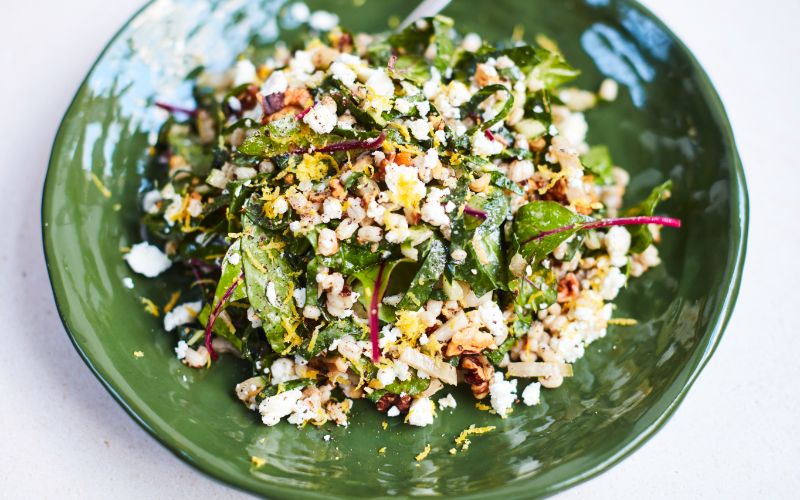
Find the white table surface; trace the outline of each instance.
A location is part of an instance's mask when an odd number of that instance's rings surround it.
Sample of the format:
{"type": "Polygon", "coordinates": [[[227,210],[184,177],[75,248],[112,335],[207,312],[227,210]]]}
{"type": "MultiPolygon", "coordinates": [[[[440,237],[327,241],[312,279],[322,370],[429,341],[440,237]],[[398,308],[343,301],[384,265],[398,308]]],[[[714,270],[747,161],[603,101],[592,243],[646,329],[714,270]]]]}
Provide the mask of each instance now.
{"type": "MultiPolygon", "coordinates": [[[[800,487],[800,385],[800,323],[796,320],[800,308],[799,221],[800,125],[800,37],[796,24],[800,11],[798,0],[747,2],[719,0],[647,0],[647,4],[686,42],[707,70],[727,106],[747,174],[751,203],[750,235],[746,269],[736,311],[717,352],[669,423],[636,453],[597,478],[561,494],[559,498],[796,498],[800,487]]],[[[48,282],[40,241],[40,198],[51,142],[61,117],[79,83],[106,42],[143,1],[130,0],[6,1],[0,10],[0,215],[4,220],[0,248],[0,323],[2,330],[0,348],[0,497],[15,498],[214,498],[239,494],[205,477],[183,463],[140,429],[93,377],[71,345],[58,318],[48,282]]]]}

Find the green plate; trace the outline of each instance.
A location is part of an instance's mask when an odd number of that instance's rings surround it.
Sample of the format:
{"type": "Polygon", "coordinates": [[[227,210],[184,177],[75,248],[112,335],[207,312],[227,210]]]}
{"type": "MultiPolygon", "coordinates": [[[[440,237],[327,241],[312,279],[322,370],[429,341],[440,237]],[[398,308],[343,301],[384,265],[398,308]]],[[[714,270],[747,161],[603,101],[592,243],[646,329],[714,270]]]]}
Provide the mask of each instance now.
{"type": "MultiPolygon", "coordinates": [[[[489,39],[506,38],[519,23],[528,39],[541,32],[555,40],[572,63],[584,71],[579,84],[595,89],[605,75],[621,81],[620,100],[590,113],[590,142],[609,144],[616,162],[633,172],[628,200],[638,200],[654,185],[670,177],[675,193],[662,210],[685,221],[682,230],[664,230],[663,265],[635,281],[621,296],[616,316],[637,318],[635,327],[611,327],[608,336],[592,345],[562,388],[544,393],[541,406],[517,408],[505,421],[475,408],[467,394],[458,393],[459,409],[444,411],[432,426],[412,429],[394,420],[382,431],[382,417],[365,405],[357,405],[349,428],[296,428],[285,423],[268,429],[234,399],[232,386],[246,374],[246,366],[226,356],[210,370],[194,371],[179,364],[172,351],[176,340],[162,331],[160,320],[144,312],[142,296],[164,305],[181,274],[173,269],[160,280],[139,279],[123,262],[120,248],[141,241],[136,202],[150,142],[164,115],[151,105],[156,98],[179,104],[190,103],[184,75],[200,63],[224,69],[245,48],[292,36],[291,24],[276,19],[283,2],[268,0],[159,0],[147,5],[112,40],[81,86],[65,116],[54,145],[44,192],[42,213],[45,250],[54,293],[65,327],[86,363],[130,415],[175,454],[215,478],[260,495],[288,498],[435,495],[530,497],[553,493],[601,472],[635,450],[667,420],[714,351],[734,305],[744,260],[747,225],[747,196],[742,168],[724,110],[709,80],[685,46],[650,13],[634,2],[609,0],[455,1],[446,11],[462,29],[484,34],[489,39]],[[498,426],[494,432],[474,438],[468,451],[450,455],[454,437],[471,424],[498,426]],[[433,452],[419,464],[413,459],[429,442],[433,452]],[[259,469],[251,464],[251,455],[267,460],[259,469]],[[124,286],[125,277],[133,277],[134,289],[124,286]]],[[[389,16],[404,17],[413,5],[403,0],[324,0],[309,4],[338,12],[344,24],[360,32],[385,30],[389,16]]]]}

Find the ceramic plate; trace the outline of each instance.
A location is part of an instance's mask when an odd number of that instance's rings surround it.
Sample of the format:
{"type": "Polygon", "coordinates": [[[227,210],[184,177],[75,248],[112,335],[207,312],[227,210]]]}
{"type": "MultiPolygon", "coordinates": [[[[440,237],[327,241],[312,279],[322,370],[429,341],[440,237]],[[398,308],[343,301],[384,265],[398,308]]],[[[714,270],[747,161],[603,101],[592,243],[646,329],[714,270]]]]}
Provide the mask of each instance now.
{"type": "MultiPolygon", "coordinates": [[[[619,101],[590,112],[590,142],[609,145],[616,162],[632,172],[628,200],[640,200],[652,186],[668,178],[674,181],[673,197],[658,210],[683,219],[684,228],[664,232],[663,265],[632,282],[619,299],[618,316],[638,319],[634,327],[611,327],[608,336],[592,345],[562,389],[544,392],[541,406],[518,406],[505,421],[474,408],[469,396],[458,394],[459,407],[423,429],[392,423],[387,431],[381,429],[382,416],[358,403],[349,428],[296,428],[285,423],[269,429],[234,399],[232,386],[247,375],[247,366],[226,356],[210,370],[197,371],[184,367],[173,355],[175,339],[162,331],[160,320],[144,312],[143,296],[163,306],[179,275],[175,270],[159,280],[138,279],[124,263],[120,249],[141,240],[136,202],[149,147],[165,114],[152,106],[155,99],[190,105],[186,74],[199,64],[224,69],[248,46],[263,46],[292,35],[292,25],[279,19],[284,2],[272,0],[158,0],[145,6],[113,39],[89,73],[66,114],[54,144],[43,197],[43,234],[49,271],[60,314],[77,350],[97,377],[133,418],[179,457],[219,480],[260,495],[288,498],[431,495],[530,497],[552,493],[595,475],[635,450],[667,420],[715,349],[734,304],[745,252],[748,204],[743,173],[723,107],[704,72],[681,42],[653,15],[634,2],[618,0],[532,0],[454,1],[446,11],[462,30],[479,32],[489,39],[506,38],[518,24],[528,40],[542,32],[556,41],[571,63],[584,71],[578,84],[595,89],[604,77],[616,78],[622,86],[619,101]],[[467,452],[449,455],[455,435],[471,424],[498,426],[496,431],[475,439],[467,452]],[[428,442],[434,451],[420,464],[413,460],[428,442]],[[253,454],[267,461],[261,468],[250,463],[253,454]],[[123,284],[132,277],[132,290],[123,284]]],[[[384,31],[390,18],[403,18],[414,5],[403,0],[328,0],[308,3],[339,13],[343,24],[356,31],[384,31]]]]}

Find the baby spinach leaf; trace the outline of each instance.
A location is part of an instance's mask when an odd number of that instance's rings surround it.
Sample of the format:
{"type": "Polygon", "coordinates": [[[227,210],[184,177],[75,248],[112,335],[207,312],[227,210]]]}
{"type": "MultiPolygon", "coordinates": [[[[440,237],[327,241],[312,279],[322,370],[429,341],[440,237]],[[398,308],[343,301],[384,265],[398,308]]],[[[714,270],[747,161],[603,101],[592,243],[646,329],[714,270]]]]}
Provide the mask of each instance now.
{"type": "Polygon", "coordinates": [[[328,348],[333,341],[343,337],[349,335],[356,339],[362,339],[365,334],[365,328],[361,325],[357,323],[351,318],[337,319],[330,322],[321,328],[317,333],[312,346],[309,341],[305,343],[305,357],[308,359],[312,358],[328,348]]]}
{"type": "Polygon", "coordinates": [[[431,21],[433,26],[434,34],[434,43],[436,47],[436,56],[434,59],[433,64],[441,73],[445,73],[448,68],[454,63],[456,49],[453,40],[451,32],[453,27],[453,19],[442,16],[435,16],[431,21]]]}
{"type": "Polygon", "coordinates": [[[445,269],[447,261],[447,248],[443,242],[437,238],[433,238],[428,245],[427,252],[421,266],[415,275],[408,290],[396,307],[403,310],[416,310],[424,306],[433,290],[434,286],[442,275],[445,269]]]}
{"type": "Polygon", "coordinates": [[[578,231],[581,224],[591,219],[573,212],[556,202],[548,201],[533,201],[520,208],[515,215],[512,230],[512,237],[519,252],[528,260],[540,261],[548,255],[560,244],[578,231]],[[539,234],[568,226],[575,226],[571,229],[540,237],[539,234]]]}
{"type": "Polygon", "coordinates": [[[387,249],[378,247],[377,251],[372,251],[371,246],[367,245],[363,245],[353,242],[341,242],[339,248],[335,254],[328,256],[319,256],[320,263],[325,266],[341,273],[346,276],[359,272],[377,265],[382,259],[382,254],[387,249]]]}
{"type": "MultiPolygon", "coordinates": [[[[648,197],[637,205],[626,210],[625,216],[652,216],[659,202],[667,198],[672,187],[672,180],[667,181],[653,188],[648,197]]],[[[627,228],[631,235],[631,253],[641,253],[652,243],[653,237],[647,225],[638,225],[627,228]]]]}
{"type": "Polygon", "coordinates": [[[602,145],[592,147],[581,157],[581,161],[587,170],[594,174],[601,183],[599,184],[608,185],[613,183],[612,173],[613,163],[608,148],[602,145]]]}
{"type": "Polygon", "coordinates": [[[477,112],[480,104],[493,95],[498,92],[504,92],[507,98],[502,107],[493,118],[482,123],[475,130],[483,131],[488,129],[500,121],[504,120],[513,107],[514,99],[512,92],[505,86],[501,84],[492,84],[482,88],[473,95],[468,102],[460,107],[461,117],[465,118],[470,115],[477,112]]]}
{"type": "Polygon", "coordinates": [[[394,65],[395,69],[393,76],[407,80],[415,84],[420,86],[427,82],[431,78],[430,67],[428,62],[423,57],[414,55],[404,55],[398,57],[394,65]]]}
{"type": "Polygon", "coordinates": [[[398,380],[388,385],[382,389],[375,390],[371,394],[367,396],[370,400],[377,403],[385,394],[390,393],[399,395],[402,394],[407,394],[413,396],[418,394],[426,390],[430,384],[430,379],[425,379],[413,376],[405,381],[400,381],[398,380]]]}
{"type": "Polygon", "coordinates": [[[490,173],[491,179],[491,184],[495,186],[512,192],[519,195],[523,195],[525,193],[522,189],[518,184],[511,180],[505,175],[499,171],[493,171],[490,173]]]}
{"type": "Polygon", "coordinates": [[[538,80],[546,90],[551,90],[572,80],[580,74],[580,71],[568,64],[560,53],[553,52],[543,49],[536,49],[536,55],[539,62],[535,65],[531,71],[531,78],[538,80]]]}
{"type": "Polygon", "coordinates": [[[294,308],[291,294],[296,278],[291,267],[279,249],[283,242],[279,237],[267,233],[244,217],[242,221],[244,234],[241,239],[242,258],[246,289],[248,300],[262,321],[262,327],[271,346],[277,352],[284,352],[289,346],[284,337],[285,333],[293,331],[299,322],[297,312],[294,308]]]}

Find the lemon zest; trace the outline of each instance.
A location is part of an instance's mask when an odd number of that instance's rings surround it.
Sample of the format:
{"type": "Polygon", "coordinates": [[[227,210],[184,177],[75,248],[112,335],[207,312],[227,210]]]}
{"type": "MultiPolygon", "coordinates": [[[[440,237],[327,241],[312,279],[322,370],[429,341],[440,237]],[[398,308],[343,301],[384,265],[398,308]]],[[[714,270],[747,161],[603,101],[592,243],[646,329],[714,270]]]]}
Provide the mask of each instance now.
{"type": "Polygon", "coordinates": [[[99,177],[93,172],[90,172],[91,178],[94,184],[100,192],[105,198],[110,198],[112,195],[111,191],[104,185],[99,177]]]}
{"type": "Polygon", "coordinates": [[[180,291],[175,291],[177,292],[172,293],[170,298],[167,304],[163,307],[163,311],[166,313],[171,311],[175,306],[180,297],[181,293],[180,291]]]}
{"type": "Polygon", "coordinates": [[[636,319],[628,318],[613,318],[608,320],[608,324],[612,325],[625,326],[632,326],[638,324],[638,322],[636,319]]]}
{"type": "Polygon", "coordinates": [[[145,311],[154,316],[155,317],[159,317],[160,315],[159,309],[155,303],[151,300],[145,297],[140,297],[140,301],[145,307],[145,311]]]}
{"type": "Polygon", "coordinates": [[[423,460],[430,454],[431,450],[431,446],[428,442],[423,450],[423,451],[416,455],[415,459],[418,463],[419,462],[423,460]]]}

